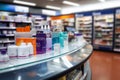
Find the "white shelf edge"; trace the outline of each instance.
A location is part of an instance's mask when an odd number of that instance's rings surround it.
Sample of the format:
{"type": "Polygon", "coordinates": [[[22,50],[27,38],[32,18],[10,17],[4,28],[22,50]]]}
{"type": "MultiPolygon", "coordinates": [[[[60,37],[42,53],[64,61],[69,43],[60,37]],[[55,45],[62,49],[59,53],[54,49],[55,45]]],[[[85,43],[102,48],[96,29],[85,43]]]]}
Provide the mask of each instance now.
{"type": "Polygon", "coordinates": [[[0,29],[16,29],[16,27],[0,27],[0,29]]]}

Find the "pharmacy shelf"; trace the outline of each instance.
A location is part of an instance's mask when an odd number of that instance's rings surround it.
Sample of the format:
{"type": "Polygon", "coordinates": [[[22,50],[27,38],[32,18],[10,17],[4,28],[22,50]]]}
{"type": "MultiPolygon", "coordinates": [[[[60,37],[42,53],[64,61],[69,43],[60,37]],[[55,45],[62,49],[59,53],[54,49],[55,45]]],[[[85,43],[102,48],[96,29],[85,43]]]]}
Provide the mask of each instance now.
{"type": "Polygon", "coordinates": [[[13,34],[8,34],[6,35],[7,37],[12,36],[16,36],[13,34]]]}
{"type": "Polygon", "coordinates": [[[3,22],[10,23],[12,22],[13,23],[26,23],[31,24],[33,22],[29,21],[15,21],[11,20],[13,21],[5,20],[0,20],[0,22],[1,22],[5,23],[3,22]]]}
{"type": "Polygon", "coordinates": [[[120,17],[119,19],[120,14],[116,14],[116,15],[115,19],[116,17],[115,21],[115,34],[114,37],[115,35],[114,46],[114,51],[119,52],[120,52],[120,17]]]}
{"type": "Polygon", "coordinates": [[[11,29],[9,30],[13,29],[16,29],[16,27],[0,27],[0,29],[11,29]]]}
{"type": "Polygon", "coordinates": [[[113,40],[113,36],[114,26],[114,18],[113,14],[106,14],[104,15],[94,16],[94,41],[95,39],[94,44],[94,48],[97,49],[95,48],[100,49],[108,50],[112,51],[113,42],[112,44],[113,40]],[[97,42],[98,41],[100,42],[97,42]]]}
{"type": "Polygon", "coordinates": [[[15,43],[15,40],[10,40],[8,41],[4,41],[1,43],[15,43]]]}
{"type": "Polygon", "coordinates": [[[14,20],[0,20],[0,22],[14,22],[14,20]]]}
{"type": "Polygon", "coordinates": [[[6,71],[8,75],[7,76],[11,76],[12,78],[12,80],[15,80],[15,78],[19,79],[19,76],[21,76],[21,80],[54,80],[58,80],[56,79],[64,75],[73,70],[79,66],[84,64],[88,59],[91,55],[93,50],[92,46],[88,44],[85,41],[82,45],[78,45],[78,43],[75,43],[69,44],[68,49],[67,47],[61,50],[61,53],[57,54],[53,54],[55,53],[52,51],[45,54],[42,54],[30,57],[26,59],[13,59],[8,62],[9,63],[1,64],[0,68],[0,72],[2,75],[1,74],[0,78],[5,80],[9,78],[10,77],[5,77],[6,75],[6,71]],[[29,73],[35,73],[34,79],[33,78],[32,76],[32,78],[28,75],[27,74],[29,73]],[[47,65],[47,72],[43,73],[41,73],[41,70],[45,70],[46,66],[45,65],[47,65]],[[44,65],[45,66],[43,68],[42,65],[44,65]]]}
{"type": "Polygon", "coordinates": [[[2,49],[7,49],[7,47],[0,47],[0,51],[2,49]]]}
{"type": "Polygon", "coordinates": [[[120,48],[114,48],[114,51],[119,52],[120,52],[120,48]]]}
{"type": "MultiPolygon", "coordinates": [[[[84,35],[88,35],[92,36],[92,16],[83,16],[81,17],[77,17],[76,20],[76,27],[78,31],[84,35]]],[[[90,43],[92,43],[92,37],[83,37],[87,40],[88,38],[90,42],[91,41],[90,43]]]]}
{"type": "Polygon", "coordinates": [[[0,34],[0,37],[14,37],[14,34],[0,34]]]}

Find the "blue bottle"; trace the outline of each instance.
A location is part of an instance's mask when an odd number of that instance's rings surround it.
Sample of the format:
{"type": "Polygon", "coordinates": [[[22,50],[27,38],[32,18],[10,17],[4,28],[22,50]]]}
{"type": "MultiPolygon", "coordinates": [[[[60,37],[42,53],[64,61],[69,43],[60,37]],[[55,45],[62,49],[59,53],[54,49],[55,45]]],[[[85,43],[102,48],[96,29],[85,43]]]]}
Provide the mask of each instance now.
{"type": "Polygon", "coordinates": [[[52,49],[54,49],[53,45],[54,47],[54,44],[59,43],[60,43],[59,34],[60,36],[59,32],[53,32],[52,35],[52,49]]]}
{"type": "Polygon", "coordinates": [[[64,36],[63,32],[59,32],[59,37],[60,47],[63,48],[64,46],[64,36]]]}

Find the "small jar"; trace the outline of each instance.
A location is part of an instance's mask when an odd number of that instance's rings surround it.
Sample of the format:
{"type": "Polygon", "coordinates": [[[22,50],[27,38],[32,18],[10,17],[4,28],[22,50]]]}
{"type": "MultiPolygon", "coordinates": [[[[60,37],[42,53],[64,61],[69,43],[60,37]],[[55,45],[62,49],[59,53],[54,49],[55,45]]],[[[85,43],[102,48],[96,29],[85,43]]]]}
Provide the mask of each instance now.
{"type": "Polygon", "coordinates": [[[18,47],[18,58],[28,58],[29,54],[29,50],[28,46],[24,43],[23,43],[19,46],[18,47]]]}
{"type": "Polygon", "coordinates": [[[9,57],[6,52],[6,50],[1,50],[0,53],[1,51],[0,58],[0,62],[8,62],[9,61],[9,57]]]}
{"type": "Polygon", "coordinates": [[[56,54],[60,54],[60,43],[55,43],[54,46],[54,53],[56,54]]]}
{"type": "Polygon", "coordinates": [[[7,52],[10,58],[16,58],[17,56],[17,52],[18,46],[14,45],[9,45],[11,46],[8,46],[7,52]]]}
{"type": "Polygon", "coordinates": [[[32,43],[28,43],[27,45],[29,49],[29,56],[32,56],[34,53],[33,47],[32,43]]]}

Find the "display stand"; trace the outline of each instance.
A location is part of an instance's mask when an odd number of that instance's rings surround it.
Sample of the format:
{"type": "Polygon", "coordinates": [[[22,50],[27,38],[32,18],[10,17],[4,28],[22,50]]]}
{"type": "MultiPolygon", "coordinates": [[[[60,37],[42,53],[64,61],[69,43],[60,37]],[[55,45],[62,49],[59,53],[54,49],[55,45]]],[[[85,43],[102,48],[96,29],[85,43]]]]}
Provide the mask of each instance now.
{"type": "MultiPolygon", "coordinates": [[[[13,59],[6,63],[0,63],[0,79],[5,80],[56,80],[61,77],[68,74],[69,73],[74,70],[79,68],[82,72],[82,78],[84,78],[84,76],[88,75],[88,69],[86,74],[85,70],[84,70],[86,65],[85,64],[87,60],[88,60],[92,53],[93,47],[85,42],[82,44],[73,43],[69,44],[68,48],[61,49],[61,53],[56,54],[55,55],[53,51],[49,52],[48,52],[45,54],[33,56],[26,59],[13,59]],[[55,60],[58,59],[58,61],[55,60]]],[[[86,66],[89,67],[89,66],[90,65],[86,66]]]]}

